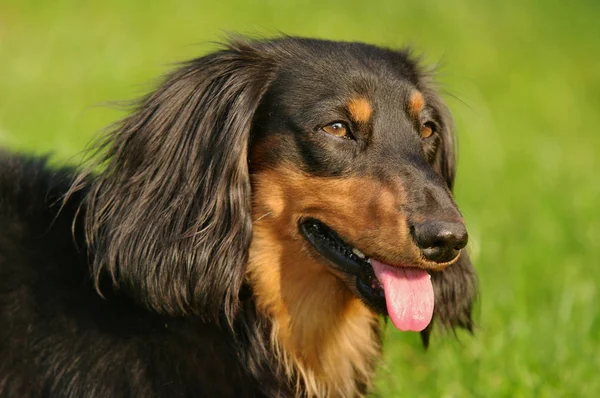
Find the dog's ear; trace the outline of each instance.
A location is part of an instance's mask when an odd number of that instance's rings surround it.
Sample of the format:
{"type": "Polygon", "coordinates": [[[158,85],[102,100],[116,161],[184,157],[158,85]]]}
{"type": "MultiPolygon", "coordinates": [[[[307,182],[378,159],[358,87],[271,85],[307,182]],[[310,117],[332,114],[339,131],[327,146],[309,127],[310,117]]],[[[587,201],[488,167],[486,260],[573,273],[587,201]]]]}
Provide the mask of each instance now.
{"type": "MultiPolygon", "coordinates": [[[[451,265],[442,271],[432,273],[432,280],[435,294],[434,315],[432,322],[421,334],[423,343],[427,348],[432,327],[435,322],[439,323],[442,327],[453,330],[458,327],[473,331],[472,308],[477,292],[477,279],[475,270],[470,260],[466,249],[463,249],[457,262],[451,265]]],[[[441,145],[435,165],[436,170],[440,173],[447,185],[449,190],[453,190],[456,171],[455,139],[453,121],[449,110],[435,91],[432,84],[429,82],[424,84],[422,89],[425,94],[426,100],[437,112],[442,125],[439,133],[441,138],[441,145]]]]}
{"type": "Polygon", "coordinates": [[[157,312],[174,316],[191,314],[212,320],[233,319],[238,303],[238,294],[243,282],[249,244],[251,240],[250,189],[247,159],[247,148],[254,113],[275,72],[275,64],[266,47],[259,43],[235,42],[225,49],[187,63],[168,77],[158,89],[143,99],[133,114],[120,122],[99,146],[102,151],[99,175],[93,178],[86,201],[85,215],[86,235],[92,258],[93,273],[97,284],[108,275],[118,291],[125,291],[137,301],[157,312]]]}

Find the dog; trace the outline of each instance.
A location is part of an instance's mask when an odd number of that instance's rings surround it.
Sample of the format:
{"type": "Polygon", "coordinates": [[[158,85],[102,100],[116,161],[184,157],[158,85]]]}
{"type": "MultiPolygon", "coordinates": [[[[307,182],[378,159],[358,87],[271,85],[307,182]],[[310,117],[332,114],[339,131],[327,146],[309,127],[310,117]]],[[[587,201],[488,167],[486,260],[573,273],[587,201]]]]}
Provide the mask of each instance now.
{"type": "Polygon", "coordinates": [[[1,397],[346,397],[363,396],[372,389],[374,371],[380,363],[382,331],[388,318],[397,329],[420,332],[426,347],[434,322],[442,328],[473,328],[471,310],[477,290],[476,274],[466,251],[467,229],[452,195],[455,172],[455,147],[451,115],[432,84],[432,75],[406,50],[397,51],[360,43],[284,37],[267,40],[231,39],[221,49],[181,65],[153,92],[140,100],[129,116],[105,132],[90,156],[93,162],[74,167],[51,167],[45,158],[3,152],[0,156],[0,391],[1,397]]]}

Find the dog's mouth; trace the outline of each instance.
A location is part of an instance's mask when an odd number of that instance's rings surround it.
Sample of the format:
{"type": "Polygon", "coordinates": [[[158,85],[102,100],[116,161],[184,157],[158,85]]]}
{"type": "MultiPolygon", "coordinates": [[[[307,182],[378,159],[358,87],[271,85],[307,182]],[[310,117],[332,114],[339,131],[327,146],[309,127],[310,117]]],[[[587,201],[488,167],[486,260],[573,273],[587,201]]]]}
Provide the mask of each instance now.
{"type": "Polygon", "coordinates": [[[331,228],[315,218],[308,218],[300,221],[300,230],[304,237],[319,254],[326,258],[334,269],[350,277],[355,285],[349,287],[370,307],[378,313],[389,316],[396,327],[401,330],[421,331],[430,323],[433,312],[433,290],[429,274],[424,270],[415,267],[393,266],[368,257],[358,249],[350,245],[331,228]]]}

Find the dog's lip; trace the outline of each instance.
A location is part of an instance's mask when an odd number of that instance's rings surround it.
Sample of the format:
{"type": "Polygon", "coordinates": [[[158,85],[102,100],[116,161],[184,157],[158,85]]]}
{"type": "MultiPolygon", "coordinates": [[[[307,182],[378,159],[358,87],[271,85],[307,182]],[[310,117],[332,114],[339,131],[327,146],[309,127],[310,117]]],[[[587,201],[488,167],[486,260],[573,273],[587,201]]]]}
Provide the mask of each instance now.
{"type": "MultiPolygon", "coordinates": [[[[315,218],[306,218],[299,220],[300,230],[304,236],[315,249],[337,265],[340,265],[337,258],[330,258],[331,254],[327,255],[323,253],[322,242],[315,240],[315,235],[323,236],[328,235],[329,243],[338,248],[338,252],[343,251],[345,255],[346,259],[352,260],[355,264],[347,265],[342,271],[352,274],[357,274],[362,271],[361,267],[365,265],[370,266],[372,259],[385,263],[385,260],[376,256],[367,255],[362,251],[356,247],[348,243],[348,240],[341,237],[339,233],[323,222],[315,218]]],[[[422,268],[415,265],[396,264],[395,267],[418,268],[422,268]]],[[[452,264],[456,260],[454,259],[449,262],[440,265],[452,264]]]]}
{"type": "MultiPolygon", "coordinates": [[[[332,263],[335,270],[351,276],[355,278],[355,284],[354,288],[359,297],[367,304],[376,311],[387,316],[387,309],[384,289],[381,283],[376,276],[371,263],[371,258],[366,255],[359,249],[349,244],[334,230],[319,220],[312,218],[306,218],[299,221],[299,228],[304,237],[319,254],[324,257],[332,263]]],[[[408,268],[415,268],[410,266],[405,266],[408,268]]]]}
{"type": "Polygon", "coordinates": [[[319,253],[332,262],[342,271],[346,273],[356,275],[360,274],[365,266],[369,266],[370,259],[363,254],[360,250],[347,243],[338,233],[321,221],[313,218],[309,218],[299,221],[300,230],[306,239],[319,253]]]}

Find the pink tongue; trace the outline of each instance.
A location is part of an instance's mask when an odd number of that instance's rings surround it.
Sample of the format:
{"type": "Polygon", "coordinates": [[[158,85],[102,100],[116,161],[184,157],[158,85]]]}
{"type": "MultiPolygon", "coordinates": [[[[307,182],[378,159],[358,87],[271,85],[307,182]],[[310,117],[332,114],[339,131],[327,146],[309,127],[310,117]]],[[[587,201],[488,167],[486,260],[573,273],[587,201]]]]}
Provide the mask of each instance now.
{"type": "Polygon", "coordinates": [[[385,293],[387,309],[391,322],[401,331],[420,331],[426,328],[432,319],[434,303],[433,289],[429,274],[425,271],[417,268],[396,267],[382,263],[372,259],[372,266],[377,278],[382,285],[385,293]]]}

